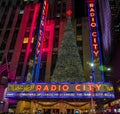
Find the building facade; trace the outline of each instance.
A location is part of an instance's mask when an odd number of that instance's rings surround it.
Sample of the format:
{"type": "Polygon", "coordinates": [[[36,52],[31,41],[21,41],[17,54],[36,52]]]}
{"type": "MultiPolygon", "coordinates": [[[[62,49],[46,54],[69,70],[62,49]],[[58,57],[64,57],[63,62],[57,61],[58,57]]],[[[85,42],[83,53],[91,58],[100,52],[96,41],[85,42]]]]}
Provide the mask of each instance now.
{"type": "MultiPolygon", "coordinates": [[[[1,81],[1,88],[5,88],[8,82],[51,82],[51,78],[53,74],[56,64],[59,51],[61,45],[65,30],[66,26],[67,15],[71,15],[71,19],[73,27],[74,33],[74,37],[76,41],[78,52],[80,56],[81,66],[83,67],[84,73],[86,80],[84,81],[90,81],[90,76],[93,75],[93,81],[104,81],[104,74],[102,70],[100,70],[100,66],[104,63],[104,58],[102,57],[106,52],[110,53],[110,51],[106,49],[106,45],[100,42],[104,42],[104,40],[100,40],[105,36],[100,36],[100,34],[103,34],[102,27],[100,28],[99,26],[104,19],[98,18],[102,16],[101,15],[105,15],[102,11],[98,10],[98,4],[101,8],[99,1],[89,0],[82,0],[82,2],[77,0],[56,0],[50,1],[44,0],[10,0],[6,1],[2,0],[0,2],[0,13],[1,11],[0,20],[0,61],[3,65],[4,59],[8,66],[0,75],[1,81]],[[90,2],[95,3],[95,7],[89,5],[90,2]],[[90,66],[92,62],[95,66],[90,66]],[[88,25],[92,22],[92,26],[88,25]],[[96,21],[97,25],[94,25],[96,21]]],[[[17,108],[18,111],[22,111],[18,107],[25,104],[26,106],[26,103],[19,101],[17,108]]],[[[107,40],[107,38],[105,43],[109,43],[107,40]]],[[[70,111],[74,110],[71,107],[70,111]]],[[[28,105],[29,108],[29,102],[28,105]]]]}

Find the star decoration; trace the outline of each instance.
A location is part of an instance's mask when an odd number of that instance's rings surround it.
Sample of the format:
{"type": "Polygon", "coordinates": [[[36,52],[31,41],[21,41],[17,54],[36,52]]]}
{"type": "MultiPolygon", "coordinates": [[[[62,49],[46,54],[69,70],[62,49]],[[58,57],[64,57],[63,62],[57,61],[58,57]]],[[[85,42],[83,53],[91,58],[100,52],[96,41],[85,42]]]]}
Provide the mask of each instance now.
{"type": "Polygon", "coordinates": [[[69,10],[66,11],[66,14],[69,16],[71,16],[72,12],[70,8],[69,10]]]}

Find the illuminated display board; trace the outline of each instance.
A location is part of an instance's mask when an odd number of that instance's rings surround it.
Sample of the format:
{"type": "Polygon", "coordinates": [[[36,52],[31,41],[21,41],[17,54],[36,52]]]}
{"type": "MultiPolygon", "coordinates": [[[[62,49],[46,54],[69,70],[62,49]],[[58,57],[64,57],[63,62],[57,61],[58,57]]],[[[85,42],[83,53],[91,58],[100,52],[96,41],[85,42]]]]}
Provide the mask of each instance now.
{"type": "Polygon", "coordinates": [[[94,71],[93,73],[93,77],[94,81],[104,81],[104,74],[103,72],[98,70],[97,67],[100,67],[98,66],[102,65],[102,56],[100,46],[100,41],[98,27],[98,22],[96,12],[96,4],[95,0],[88,0],[88,18],[89,22],[90,36],[90,43],[91,53],[92,63],[94,63],[94,65],[92,69],[94,71]],[[97,80],[96,77],[96,76],[100,75],[101,73],[102,75],[101,79],[100,76],[97,80]],[[99,75],[98,73],[99,71],[99,75]]]}
{"type": "Polygon", "coordinates": [[[31,83],[9,83],[6,95],[7,98],[91,98],[91,95],[94,98],[114,98],[114,92],[112,84],[108,83],[100,83],[102,82],[92,83],[88,82],[84,83],[69,83],[65,82],[67,83],[35,83],[37,84],[31,83]]]}

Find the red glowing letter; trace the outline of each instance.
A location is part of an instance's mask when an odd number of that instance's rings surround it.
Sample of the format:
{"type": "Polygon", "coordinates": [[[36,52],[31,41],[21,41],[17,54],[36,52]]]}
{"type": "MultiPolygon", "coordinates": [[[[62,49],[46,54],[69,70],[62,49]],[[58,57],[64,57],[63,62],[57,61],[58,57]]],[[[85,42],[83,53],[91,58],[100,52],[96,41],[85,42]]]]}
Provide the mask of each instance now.
{"type": "Polygon", "coordinates": [[[76,92],[77,91],[80,91],[80,85],[78,83],[75,87],[76,92]]]}
{"type": "Polygon", "coordinates": [[[41,85],[37,85],[36,87],[36,91],[41,91],[42,86],[41,85]]]}
{"type": "Polygon", "coordinates": [[[69,86],[67,85],[63,85],[62,89],[64,90],[62,91],[68,91],[69,90],[69,86]]]}

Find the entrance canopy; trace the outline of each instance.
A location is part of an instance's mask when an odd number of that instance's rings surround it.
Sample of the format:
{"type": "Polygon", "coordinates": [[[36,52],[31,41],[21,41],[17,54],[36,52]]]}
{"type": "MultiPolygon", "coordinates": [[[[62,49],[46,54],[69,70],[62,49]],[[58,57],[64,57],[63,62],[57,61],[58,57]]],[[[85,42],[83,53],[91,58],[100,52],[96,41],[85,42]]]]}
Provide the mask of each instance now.
{"type": "Polygon", "coordinates": [[[52,82],[50,83],[10,83],[8,84],[8,88],[6,93],[6,97],[9,98],[19,99],[30,98],[28,99],[37,98],[59,98],[57,99],[62,98],[92,98],[114,98],[114,91],[113,87],[111,83],[106,83],[98,82],[94,83],[88,82],[69,82],[71,83],[66,82],[58,83],[52,82]]]}

